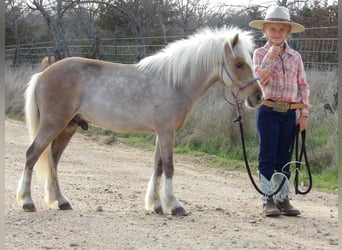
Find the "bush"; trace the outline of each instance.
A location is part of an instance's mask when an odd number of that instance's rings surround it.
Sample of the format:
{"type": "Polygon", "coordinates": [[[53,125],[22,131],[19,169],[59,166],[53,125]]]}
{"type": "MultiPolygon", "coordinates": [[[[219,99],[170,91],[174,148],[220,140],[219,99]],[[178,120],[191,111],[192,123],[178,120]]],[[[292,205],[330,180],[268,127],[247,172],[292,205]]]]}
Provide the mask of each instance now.
{"type": "Polygon", "coordinates": [[[322,172],[332,167],[337,167],[338,128],[338,114],[334,107],[336,104],[334,100],[337,93],[337,76],[336,72],[308,72],[308,82],[310,83],[311,91],[311,102],[312,106],[309,121],[307,144],[307,148],[310,161],[315,170],[313,171],[322,172]]]}
{"type": "Polygon", "coordinates": [[[30,78],[33,73],[32,67],[27,65],[28,66],[15,67],[11,67],[7,66],[5,77],[5,114],[13,114],[21,116],[25,115],[24,114],[24,93],[26,85],[30,78]]]}

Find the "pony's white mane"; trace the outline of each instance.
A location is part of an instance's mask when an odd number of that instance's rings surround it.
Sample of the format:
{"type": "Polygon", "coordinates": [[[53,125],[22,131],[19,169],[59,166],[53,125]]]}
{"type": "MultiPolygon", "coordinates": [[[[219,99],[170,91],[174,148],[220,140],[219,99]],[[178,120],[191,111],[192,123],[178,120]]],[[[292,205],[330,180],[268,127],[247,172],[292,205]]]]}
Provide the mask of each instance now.
{"type": "Polygon", "coordinates": [[[217,29],[206,28],[185,39],[179,40],[169,44],[163,49],[157,53],[141,60],[137,65],[138,69],[146,70],[152,73],[158,74],[166,80],[166,82],[175,87],[183,84],[184,75],[190,75],[191,79],[201,72],[205,71],[209,71],[221,63],[224,55],[224,45],[226,42],[231,43],[237,33],[239,36],[238,43],[236,47],[243,51],[247,54],[252,53],[254,46],[253,38],[250,32],[244,31],[238,28],[233,27],[217,29]]]}

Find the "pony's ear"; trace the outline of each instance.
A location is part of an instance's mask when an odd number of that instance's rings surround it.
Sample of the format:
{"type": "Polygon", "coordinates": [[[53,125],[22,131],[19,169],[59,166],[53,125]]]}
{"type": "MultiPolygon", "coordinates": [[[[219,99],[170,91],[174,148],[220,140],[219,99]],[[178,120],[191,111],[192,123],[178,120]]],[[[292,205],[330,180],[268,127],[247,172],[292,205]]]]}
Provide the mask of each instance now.
{"type": "Polygon", "coordinates": [[[232,45],[228,42],[226,41],[224,44],[224,49],[225,57],[228,58],[232,56],[233,56],[233,50],[232,45]]]}
{"type": "Polygon", "coordinates": [[[234,47],[238,44],[239,40],[239,36],[240,35],[236,34],[233,39],[232,39],[230,43],[229,42],[225,42],[224,47],[224,49],[226,57],[229,57],[233,55],[233,51],[234,47]]]}
{"type": "Polygon", "coordinates": [[[232,40],[232,48],[234,48],[237,44],[239,40],[239,34],[236,34],[232,40]]]}

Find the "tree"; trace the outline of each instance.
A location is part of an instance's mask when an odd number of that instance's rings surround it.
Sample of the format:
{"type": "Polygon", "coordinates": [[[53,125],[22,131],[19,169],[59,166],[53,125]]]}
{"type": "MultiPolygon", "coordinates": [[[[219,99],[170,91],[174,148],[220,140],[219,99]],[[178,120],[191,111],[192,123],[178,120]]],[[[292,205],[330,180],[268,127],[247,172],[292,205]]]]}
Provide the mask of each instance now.
{"type": "Polygon", "coordinates": [[[213,9],[210,5],[210,0],[174,0],[174,2],[177,7],[178,16],[176,24],[180,30],[183,34],[181,35],[187,35],[191,34],[196,30],[201,27],[202,27],[207,23],[205,23],[209,18],[209,16],[213,15],[213,9]]]}
{"type": "MultiPolygon", "coordinates": [[[[122,37],[132,37],[132,43],[140,45],[168,44],[168,37],[174,34],[174,26],[177,15],[175,5],[172,1],[156,0],[119,0],[101,6],[99,12],[99,16],[96,22],[100,27],[106,30],[110,30],[114,36],[114,44],[116,44],[116,40],[122,37]],[[151,41],[148,37],[157,37],[151,41]]],[[[136,60],[140,59],[146,55],[151,53],[155,49],[152,47],[142,46],[137,48],[136,55],[136,60]]]]}
{"type": "MultiPolygon", "coordinates": [[[[69,55],[67,41],[83,38],[91,40],[90,48],[84,48],[81,55],[93,58],[99,58],[101,44],[115,45],[115,54],[119,56],[114,60],[123,61],[119,54],[131,54],[129,61],[139,59],[154,52],[155,50],[181,36],[190,35],[198,29],[205,26],[217,27],[228,26],[237,26],[243,29],[249,29],[248,23],[255,19],[262,19],[268,6],[256,5],[245,7],[241,5],[213,4],[208,0],[30,0],[26,1],[18,0],[6,0],[6,44],[16,44],[17,52],[15,62],[20,64],[20,45],[26,43],[50,40],[53,44],[53,53],[57,61],[69,55]],[[128,37],[133,38],[125,41],[134,45],[141,45],[135,47],[135,51],[117,51],[119,39],[128,37]],[[106,41],[101,38],[114,38],[106,41]],[[39,24],[37,17],[42,20],[39,24]]],[[[313,37],[337,37],[337,28],[317,30],[317,26],[322,27],[337,27],[337,2],[332,5],[328,5],[326,0],[310,2],[312,0],[273,0],[272,2],[287,6],[290,10],[292,20],[301,23],[307,28],[304,33],[294,34],[294,37],[308,36],[313,37]]],[[[108,60],[113,60],[112,56],[108,55],[108,60]]],[[[112,54],[113,50],[109,49],[108,54],[112,54]]],[[[90,43],[81,41],[82,45],[90,43]]],[[[103,50],[107,49],[103,45],[103,50]]]]}
{"type": "Polygon", "coordinates": [[[16,65],[21,63],[20,44],[24,43],[30,30],[30,26],[25,22],[25,7],[22,1],[16,0],[5,0],[6,8],[6,22],[5,26],[6,38],[6,43],[15,44],[15,55],[11,65],[16,65]]]}
{"type": "Polygon", "coordinates": [[[98,11],[99,5],[95,4],[88,3],[86,7],[80,6],[68,12],[66,16],[66,20],[70,25],[66,25],[66,37],[68,40],[79,39],[86,39],[91,41],[91,45],[87,52],[87,58],[100,59],[100,35],[99,28],[96,24],[97,13],[98,11]]]}
{"type": "Polygon", "coordinates": [[[298,16],[294,17],[294,21],[296,21],[304,25],[308,29],[304,32],[306,37],[314,38],[331,37],[329,38],[337,37],[338,15],[338,8],[337,4],[329,5],[325,2],[323,6],[319,1],[315,1],[309,5],[306,3],[302,9],[299,12],[298,16]],[[320,29],[319,32],[317,31],[319,27],[324,27],[324,29],[320,29]]]}
{"type": "Polygon", "coordinates": [[[54,56],[57,61],[69,55],[67,44],[65,40],[65,22],[64,18],[66,13],[71,10],[76,6],[80,4],[80,0],[49,0],[45,1],[41,0],[32,0],[27,2],[27,6],[34,11],[39,11],[44,18],[48,27],[49,34],[53,42],[54,50],[54,56]]]}

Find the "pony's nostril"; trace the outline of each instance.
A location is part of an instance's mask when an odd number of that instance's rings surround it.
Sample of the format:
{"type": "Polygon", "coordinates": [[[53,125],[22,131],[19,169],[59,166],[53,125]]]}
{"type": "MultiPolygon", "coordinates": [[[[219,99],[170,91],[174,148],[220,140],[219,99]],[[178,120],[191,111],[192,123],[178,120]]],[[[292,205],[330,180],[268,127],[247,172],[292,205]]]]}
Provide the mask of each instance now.
{"type": "Polygon", "coordinates": [[[258,101],[262,101],[264,98],[263,99],[263,94],[259,92],[256,96],[256,97],[258,101]]]}

